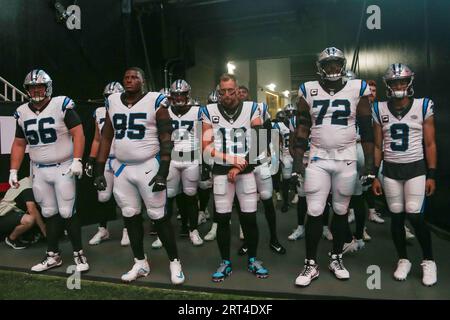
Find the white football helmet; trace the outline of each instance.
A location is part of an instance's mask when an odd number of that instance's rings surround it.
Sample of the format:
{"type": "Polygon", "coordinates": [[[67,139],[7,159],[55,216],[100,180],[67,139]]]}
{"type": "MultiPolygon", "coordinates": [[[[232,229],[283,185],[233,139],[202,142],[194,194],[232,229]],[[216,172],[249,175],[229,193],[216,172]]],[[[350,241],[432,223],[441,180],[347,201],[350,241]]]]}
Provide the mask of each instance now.
{"type": "Polygon", "coordinates": [[[191,87],[185,80],[179,79],[175,81],[174,81],[171,86],[169,90],[171,99],[174,106],[183,106],[188,104],[190,100],[190,95],[191,87]],[[182,96],[181,95],[187,98],[185,99],[177,99],[174,97],[178,96],[182,96]]]}
{"type": "Polygon", "coordinates": [[[119,82],[114,81],[109,83],[105,86],[103,94],[105,98],[114,93],[122,93],[125,91],[123,87],[119,82]]]}
{"type": "Polygon", "coordinates": [[[44,70],[38,69],[34,69],[26,75],[23,86],[30,100],[37,103],[43,100],[47,97],[51,97],[52,93],[52,80],[48,74],[44,70]],[[45,85],[46,88],[45,95],[40,97],[31,97],[28,88],[34,85],[45,85]]]}
{"type": "Polygon", "coordinates": [[[383,77],[383,80],[387,88],[386,94],[388,98],[398,98],[400,99],[406,97],[411,97],[415,94],[412,86],[414,78],[415,73],[406,65],[401,63],[390,64],[383,77]],[[393,81],[400,79],[409,79],[408,87],[404,90],[395,90],[391,88],[390,83],[393,81]]]}
{"type": "Polygon", "coordinates": [[[318,70],[318,75],[323,79],[330,81],[336,81],[341,79],[345,75],[346,59],[343,52],[341,50],[334,47],[328,47],[322,51],[319,55],[316,65],[318,70]],[[335,73],[328,74],[324,68],[324,64],[331,61],[338,61],[341,65],[339,72],[335,73]]]}

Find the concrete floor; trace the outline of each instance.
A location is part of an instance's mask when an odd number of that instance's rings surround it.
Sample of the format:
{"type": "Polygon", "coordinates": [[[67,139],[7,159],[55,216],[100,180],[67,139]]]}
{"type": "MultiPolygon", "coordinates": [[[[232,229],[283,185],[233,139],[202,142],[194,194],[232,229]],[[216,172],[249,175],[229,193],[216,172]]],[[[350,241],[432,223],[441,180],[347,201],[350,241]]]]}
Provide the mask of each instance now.
{"type": "MultiPolygon", "coordinates": [[[[305,298],[324,299],[347,298],[394,299],[450,299],[450,243],[433,236],[434,255],[438,265],[438,283],[431,288],[421,285],[421,254],[417,240],[413,240],[408,248],[409,256],[413,265],[409,278],[403,282],[396,281],[391,277],[396,263],[396,256],[393,244],[390,238],[389,218],[383,226],[367,221],[368,231],[372,239],[361,252],[345,255],[344,262],[351,275],[349,281],[338,281],[328,270],[327,252],[331,249],[331,243],[323,239],[320,244],[318,258],[321,269],[320,277],[307,288],[298,288],[294,286],[294,280],[302,269],[305,249],[304,240],[290,241],[286,239],[296,224],[296,213],[293,205],[287,213],[280,213],[278,201],[277,206],[279,239],[288,251],[284,256],[277,255],[268,248],[268,229],[261,206],[258,213],[258,223],[260,227],[260,238],[258,258],[262,260],[270,273],[269,279],[258,279],[246,270],[246,259],[237,255],[237,251],[241,244],[236,214],[232,220],[232,252],[233,274],[222,283],[213,283],[210,279],[220,260],[216,242],[207,242],[201,247],[193,247],[188,239],[178,237],[179,223],[175,222],[179,250],[186,278],[183,289],[216,292],[226,292],[267,296],[271,297],[300,299],[305,298]],[[380,267],[380,289],[369,290],[367,286],[368,275],[367,268],[374,265],[380,267]]],[[[133,261],[130,247],[120,247],[122,221],[119,219],[109,223],[110,234],[112,239],[97,246],[90,246],[86,243],[96,231],[96,225],[83,227],[83,242],[91,269],[83,278],[117,282],[120,276],[131,268],[133,261]]],[[[151,272],[148,277],[139,279],[135,284],[171,288],[168,259],[164,249],[155,250],[151,249],[151,243],[156,237],[148,235],[148,221],[146,221],[145,249],[150,262],[151,272]]],[[[45,253],[45,243],[37,244],[25,250],[12,250],[2,242],[0,246],[0,267],[10,269],[27,270],[40,261],[45,253]]],[[[73,263],[69,240],[63,240],[60,245],[64,263],[61,267],[51,270],[49,274],[64,275],[67,267],[73,263]]],[[[205,235],[209,230],[210,222],[199,227],[201,235],[205,235]]]]}

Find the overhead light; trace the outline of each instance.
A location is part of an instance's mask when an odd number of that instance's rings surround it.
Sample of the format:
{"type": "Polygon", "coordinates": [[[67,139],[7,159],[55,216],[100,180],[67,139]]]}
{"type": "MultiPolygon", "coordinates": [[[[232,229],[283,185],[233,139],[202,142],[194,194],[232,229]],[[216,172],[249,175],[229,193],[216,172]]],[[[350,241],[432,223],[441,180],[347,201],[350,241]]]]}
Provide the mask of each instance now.
{"type": "Polygon", "coordinates": [[[234,72],[236,68],[236,67],[232,62],[228,62],[227,65],[227,72],[230,74],[234,74],[234,72]]]}
{"type": "Polygon", "coordinates": [[[272,83],[270,83],[270,84],[266,86],[270,91],[275,91],[276,87],[276,84],[272,83]]]}
{"type": "Polygon", "coordinates": [[[285,97],[288,98],[290,94],[290,91],[288,90],[286,90],[282,92],[285,97]]]}

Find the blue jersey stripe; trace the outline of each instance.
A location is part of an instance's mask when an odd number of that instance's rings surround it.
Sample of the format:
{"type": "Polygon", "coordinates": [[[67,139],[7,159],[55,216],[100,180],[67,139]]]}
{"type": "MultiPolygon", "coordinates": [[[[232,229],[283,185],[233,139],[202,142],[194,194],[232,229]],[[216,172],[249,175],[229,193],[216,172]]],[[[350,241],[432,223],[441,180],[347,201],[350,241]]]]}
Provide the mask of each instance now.
{"type": "Polygon", "coordinates": [[[363,96],[364,93],[367,87],[367,85],[366,81],[362,80],[361,81],[361,86],[360,93],[360,97],[363,96]]]}
{"type": "Polygon", "coordinates": [[[202,106],[199,107],[198,116],[197,117],[200,122],[202,118],[203,108],[202,106]]]}
{"type": "Polygon", "coordinates": [[[428,98],[424,98],[423,103],[423,118],[424,120],[427,112],[427,111],[429,103],[429,99],[428,98]]]}
{"type": "Polygon", "coordinates": [[[159,107],[161,102],[164,100],[165,96],[162,94],[160,94],[156,100],[155,105],[155,109],[156,111],[159,107]]]}
{"type": "Polygon", "coordinates": [[[307,94],[306,93],[306,89],[304,84],[303,82],[300,86],[300,90],[301,90],[305,98],[306,98],[307,94]]]}
{"type": "Polygon", "coordinates": [[[257,109],[258,106],[256,102],[253,102],[251,113],[251,117],[249,118],[252,118],[257,109]]]}
{"type": "Polygon", "coordinates": [[[67,97],[66,96],[63,102],[62,109],[62,110],[64,113],[66,109],[68,104],[70,103],[71,99],[67,97]]]}
{"type": "Polygon", "coordinates": [[[379,113],[378,101],[375,101],[373,107],[376,115],[378,119],[380,126],[382,122],[381,123],[381,119],[379,113]]]}
{"type": "Polygon", "coordinates": [[[208,109],[208,108],[209,107],[205,106],[202,111],[203,111],[203,113],[208,119],[209,120],[211,121],[210,115],[208,109]]]}

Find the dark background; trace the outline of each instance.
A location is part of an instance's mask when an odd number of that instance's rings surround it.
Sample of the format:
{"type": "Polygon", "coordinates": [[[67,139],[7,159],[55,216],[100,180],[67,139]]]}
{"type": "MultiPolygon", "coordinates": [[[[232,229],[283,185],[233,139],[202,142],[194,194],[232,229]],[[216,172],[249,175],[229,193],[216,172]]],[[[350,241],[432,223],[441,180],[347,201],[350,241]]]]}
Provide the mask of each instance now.
{"type": "MultiPolygon", "coordinates": [[[[97,0],[59,1],[65,6],[76,4],[81,7],[82,31],[70,31],[56,22],[53,1],[41,0],[0,0],[0,75],[20,88],[26,72],[34,68],[44,68],[54,79],[54,95],[68,95],[78,102],[79,111],[84,108],[88,115],[93,107],[84,102],[90,99],[99,99],[104,86],[108,81],[120,79],[126,66],[139,66],[145,69],[150,88],[158,90],[164,85],[164,65],[169,61],[178,61],[171,66],[175,77],[184,77],[188,70],[208,63],[216,77],[223,72],[226,61],[232,60],[289,57],[291,61],[292,90],[296,89],[301,82],[314,79],[316,54],[324,48],[332,45],[345,50],[350,68],[355,50],[359,48],[359,63],[355,69],[361,78],[377,80],[382,99],[384,90],[380,78],[389,63],[402,62],[408,64],[417,74],[414,85],[417,97],[428,96],[435,101],[437,137],[439,158],[437,195],[430,200],[429,220],[450,230],[450,171],[447,159],[450,149],[448,78],[450,74],[450,0],[380,0],[376,1],[344,0],[201,0],[195,1],[97,0]],[[364,10],[370,5],[378,5],[381,10],[381,30],[368,30],[365,24],[369,15],[364,10]],[[208,62],[198,57],[208,57],[208,62]]],[[[8,165],[3,156],[1,162],[0,182],[7,181],[8,165]]],[[[2,115],[10,109],[0,105],[2,115]]],[[[249,86],[253,97],[256,87],[249,86]]],[[[204,83],[210,89],[215,83],[204,83]]]]}

